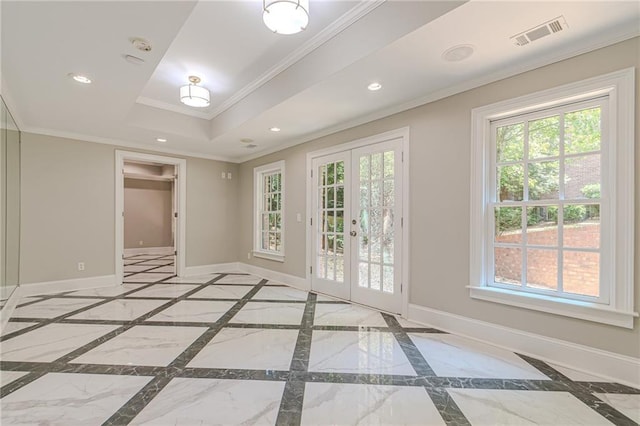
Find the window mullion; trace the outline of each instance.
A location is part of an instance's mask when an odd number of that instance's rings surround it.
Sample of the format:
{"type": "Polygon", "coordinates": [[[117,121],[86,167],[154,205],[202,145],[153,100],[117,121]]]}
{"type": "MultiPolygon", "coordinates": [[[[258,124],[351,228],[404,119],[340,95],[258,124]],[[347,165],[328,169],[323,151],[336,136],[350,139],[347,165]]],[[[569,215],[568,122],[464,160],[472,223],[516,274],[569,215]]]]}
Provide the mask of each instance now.
{"type": "Polygon", "coordinates": [[[565,193],[565,127],[564,123],[566,114],[562,113],[559,116],[560,135],[559,146],[559,193],[558,214],[558,229],[557,278],[557,288],[559,293],[564,293],[563,272],[563,262],[564,258],[563,254],[564,250],[564,231],[563,220],[565,193]]]}
{"type": "Polygon", "coordinates": [[[529,156],[529,121],[525,119],[524,126],[524,136],[523,159],[523,202],[521,214],[522,241],[521,266],[521,287],[526,291],[527,277],[527,234],[526,230],[527,222],[527,206],[529,199],[529,193],[528,170],[529,164],[528,160],[529,156]]]}

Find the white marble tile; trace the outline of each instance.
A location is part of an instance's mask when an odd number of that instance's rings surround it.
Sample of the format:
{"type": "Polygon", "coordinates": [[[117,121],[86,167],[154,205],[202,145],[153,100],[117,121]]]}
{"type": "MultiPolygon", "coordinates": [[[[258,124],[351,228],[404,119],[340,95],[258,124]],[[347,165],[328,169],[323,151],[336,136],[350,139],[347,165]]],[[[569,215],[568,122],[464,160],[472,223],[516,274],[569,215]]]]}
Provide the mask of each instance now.
{"type": "Polygon", "coordinates": [[[2,342],[0,358],[5,361],[19,361],[50,362],[80,347],[117,328],[117,326],[105,325],[63,324],[51,324],[2,342]]]}
{"type": "Polygon", "coordinates": [[[547,425],[552,426],[561,425],[565,426],[574,425],[612,425],[608,421],[568,392],[495,390],[467,389],[447,389],[451,396],[472,425],[477,426],[485,425],[489,426],[500,425],[547,425]]]}
{"type": "Polygon", "coordinates": [[[123,281],[126,283],[134,283],[138,282],[147,283],[155,283],[172,276],[174,274],[164,274],[142,273],[138,273],[140,274],[135,274],[131,276],[125,277],[123,281]]]}
{"type": "Polygon", "coordinates": [[[269,324],[291,324],[300,325],[305,308],[305,304],[296,303],[249,302],[229,321],[232,323],[269,324]]]}
{"type": "Polygon", "coordinates": [[[401,327],[406,328],[431,328],[425,325],[416,323],[405,319],[398,316],[396,316],[396,318],[401,327]]]}
{"type": "Polygon", "coordinates": [[[559,366],[555,364],[547,363],[552,367],[570,379],[574,381],[602,382],[612,382],[610,380],[584,372],[567,367],[559,366]]]}
{"type": "Polygon", "coordinates": [[[12,317],[19,318],[52,318],[72,312],[98,302],[100,300],[90,299],[80,299],[52,298],[30,305],[15,309],[12,314],[12,317]]]}
{"type": "Polygon", "coordinates": [[[314,325],[361,326],[374,326],[387,327],[387,324],[380,312],[369,309],[359,306],[348,304],[317,304],[315,311],[314,325]]]}
{"type": "Polygon", "coordinates": [[[213,338],[202,351],[189,363],[188,367],[217,368],[273,370],[289,370],[298,335],[298,330],[255,329],[247,328],[225,328],[213,338]]]}
{"type": "Polygon", "coordinates": [[[203,327],[174,327],[152,326],[136,326],[104,343],[72,361],[74,363],[114,364],[120,365],[167,366],[207,329],[203,327]]]}
{"type": "Polygon", "coordinates": [[[252,300],[287,300],[306,301],[308,296],[307,292],[292,288],[288,287],[262,287],[252,298],[252,300]]]}
{"type": "Polygon", "coordinates": [[[373,331],[323,331],[315,330],[312,335],[312,342],[309,363],[309,371],[373,374],[380,374],[417,375],[392,333],[373,331]]]}
{"type": "Polygon", "coordinates": [[[205,275],[196,276],[188,277],[174,277],[162,282],[167,283],[185,283],[202,284],[206,283],[210,281],[218,276],[218,274],[209,274],[205,275]]]}
{"type": "Polygon", "coordinates": [[[69,294],[76,296],[87,296],[110,297],[117,296],[129,291],[131,291],[139,288],[144,284],[123,284],[121,285],[113,286],[82,290],[76,291],[69,294]]]}
{"type": "Polygon", "coordinates": [[[252,275],[226,275],[216,283],[233,284],[245,284],[254,285],[259,284],[263,278],[252,275]]]}
{"type": "Polygon", "coordinates": [[[215,322],[231,308],[236,302],[214,301],[193,301],[185,300],[175,304],[147,320],[148,322],[159,321],[184,322],[215,322]]]}
{"type": "Polygon", "coordinates": [[[152,286],[148,287],[136,292],[126,297],[167,297],[172,298],[179,297],[192,290],[196,288],[198,285],[176,284],[159,284],[152,286]]]}
{"type": "Polygon", "coordinates": [[[157,273],[169,273],[174,274],[175,272],[175,266],[171,264],[172,265],[163,266],[154,269],[150,272],[157,273]]]}
{"type": "Polygon", "coordinates": [[[36,324],[38,323],[26,322],[7,322],[5,326],[2,330],[2,335],[7,335],[14,332],[31,326],[36,324]]]}
{"type": "Polygon", "coordinates": [[[188,297],[199,298],[226,299],[239,299],[245,296],[254,286],[228,285],[208,285],[201,290],[188,297]]]}
{"type": "Polygon", "coordinates": [[[117,299],[80,313],[69,318],[74,319],[107,320],[133,320],[168,302],[167,300],[143,300],[117,299]]]}
{"type": "Polygon", "coordinates": [[[198,425],[211,424],[224,425],[275,424],[285,383],[272,381],[256,381],[176,378],[171,381],[142,411],[131,423],[131,425],[198,425]]]}
{"type": "Polygon", "coordinates": [[[30,373],[27,372],[13,371],[12,371],[0,371],[0,387],[4,386],[30,373]]]}
{"type": "Polygon", "coordinates": [[[613,407],[635,422],[640,424],[640,395],[636,394],[609,394],[595,393],[594,395],[613,407]]]}
{"type": "Polygon", "coordinates": [[[0,402],[2,409],[2,424],[79,425],[100,424],[104,422],[151,379],[147,377],[108,375],[73,374],[50,373],[3,398],[0,402]]]}
{"type": "Polygon", "coordinates": [[[124,270],[125,273],[137,273],[142,272],[154,267],[155,266],[149,265],[144,265],[137,264],[133,265],[125,265],[124,270]]]}
{"type": "Polygon", "coordinates": [[[549,378],[512,352],[486,344],[450,334],[435,334],[409,333],[409,336],[437,375],[451,377],[495,378],[516,379],[529,379],[550,380],[549,378]]]}
{"type": "Polygon", "coordinates": [[[302,425],[413,425],[444,425],[442,418],[423,387],[414,387],[328,383],[306,383],[302,413],[302,425]]]}

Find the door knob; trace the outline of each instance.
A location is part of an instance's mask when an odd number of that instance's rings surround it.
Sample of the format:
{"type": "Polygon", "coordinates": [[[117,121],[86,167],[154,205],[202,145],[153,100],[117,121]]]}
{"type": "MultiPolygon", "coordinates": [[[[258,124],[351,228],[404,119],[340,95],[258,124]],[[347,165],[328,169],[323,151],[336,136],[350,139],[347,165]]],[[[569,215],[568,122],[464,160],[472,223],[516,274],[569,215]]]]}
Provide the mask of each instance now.
{"type": "Polygon", "coordinates": [[[351,231],[350,234],[353,238],[354,237],[357,235],[357,232],[355,231],[351,231]]]}

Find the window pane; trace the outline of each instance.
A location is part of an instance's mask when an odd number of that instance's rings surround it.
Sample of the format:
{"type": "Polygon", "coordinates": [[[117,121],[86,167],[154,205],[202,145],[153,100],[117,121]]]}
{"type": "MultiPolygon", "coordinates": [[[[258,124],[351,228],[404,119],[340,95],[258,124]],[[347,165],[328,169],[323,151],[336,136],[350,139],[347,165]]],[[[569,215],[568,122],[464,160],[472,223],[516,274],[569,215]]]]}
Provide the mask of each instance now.
{"type": "Polygon", "coordinates": [[[276,216],[276,229],[279,231],[283,230],[282,229],[282,215],[281,213],[277,213],[276,216]]]}
{"type": "Polygon", "coordinates": [[[600,198],[601,160],[600,154],[593,154],[569,158],[565,160],[565,199],[600,198]]]}
{"type": "Polygon", "coordinates": [[[267,213],[263,213],[262,216],[261,231],[267,231],[269,226],[269,214],[267,213]]]}
{"type": "Polygon", "coordinates": [[[381,265],[379,264],[372,263],[370,266],[370,288],[374,290],[380,290],[382,286],[381,277],[381,265]]]}
{"type": "Polygon", "coordinates": [[[386,207],[394,207],[394,194],[395,181],[391,179],[384,181],[383,186],[383,205],[386,207]]]}
{"type": "Polygon", "coordinates": [[[335,182],[335,163],[331,163],[327,164],[327,185],[333,185],[335,182]]]}
{"type": "Polygon", "coordinates": [[[372,180],[377,179],[381,179],[382,177],[382,168],[383,164],[382,159],[382,153],[376,153],[371,155],[371,178],[372,180]]]}
{"type": "Polygon", "coordinates": [[[320,172],[318,175],[319,181],[319,186],[326,185],[326,178],[327,172],[326,165],[322,165],[321,167],[320,165],[320,172]]]}
{"type": "Polygon", "coordinates": [[[565,114],[565,154],[581,153],[600,150],[601,146],[601,109],[599,107],[572,112],[565,114]]]}
{"type": "Polygon", "coordinates": [[[384,177],[386,178],[390,178],[394,177],[394,153],[393,151],[389,151],[384,153],[384,177]]]}
{"type": "Polygon", "coordinates": [[[532,159],[559,155],[559,138],[560,140],[559,116],[553,116],[529,122],[529,158],[532,159]]]}
{"type": "Polygon", "coordinates": [[[275,250],[279,252],[280,250],[281,252],[282,240],[282,234],[279,232],[275,234],[275,250]]]}
{"type": "Polygon", "coordinates": [[[336,188],[336,208],[343,208],[344,206],[344,186],[340,186],[336,188]]]}
{"type": "Polygon", "coordinates": [[[344,231],[344,211],[339,209],[336,213],[336,232],[341,233],[345,232],[344,231]]]}
{"type": "Polygon", "coordinates": [[[278,250],[277,249],[276,242],[276,233],[272,232],[270,232],[269,235],[269,250],[274,251],[278,250]]]}
{"type": "Polygon", "coordinates": [[[372,207],[381,207],[382,205],[382,181],[374,181],[372,182],[371,183],[371,203],[372,207]]]}
{"type": "Polygon", "coordinates": [[[276,189],[279,193],[282,189],[282,177],[281,173],[279,173],[275,176],[277,176],[277,189],[276,189]]]}
{"type": "Polygon", "coordinates": [[[340,256],[335,258],[335,262],[336,278],[335,280],[339,282],[344,282],[344,258],[340,256]]]}
{"type": "Polygon", "coordinates": [[[565,247],[585,248],[600,248],[600,204],[588,205],[584,205],[566,205],[563,210],[564,217],[563,228],[563,238],[565,247]]]}
{"type": "Polygon", "coordinates": [[[276,214],[272,213],[270,213],[269,216],[269,229],[270,231],[274,231],[276,228],[276,214]]]}
{"type": "Polygon", "coordinates": [[[341,161],[336,163],[336,183],[341,184],[345,183],[344,182],[344,161],[341,161]]]}
{"type": "Polygon", "coordinates": [[[370,179],[370,157],[368,156],[365,156],[361,157],[359,162],[360,170],[360,180],[362,181],[366,181],[370,179]]]}
{"type": "Polygon", "coordinates": [[[393,210],[385,209],[383,215],[383,235],[382,239],[383,261],[384,263],[391,264],[393,263],[394,255],[394,231],[393,210]]]}
{"type": "Polygon", "coordinates": [[[329,257],[326,259],[327,265],[327,279],[331,280],[335,280],[335,261],[334,257],[329,257]]]}
{"type": "Polygon", "coordinates": [[[318,204],[319,209],[323,209],[327,207],[327,203],[326,199],[327,193],[327,189],[325,188],[319,190],[319,200],[318,204]]]}
{"type": "Polygon", "coordinates": [[[597,297],[599,296],[599,253],[568,251],[563,251],[563,291],[571,293],[597,297]]]}
{"type": "Polygon", "coordinates": [[[389,293],[393,293],[394,291],[394,270],[393,266],[384,266],[383,269],[383,291],[389,293]]]}
{"type": "Polygon", "coordinates": [[[333,211],[328,211],[327,214],[327,230],[330,232],[335,232],[335,212],[333,211]]]}
{"type": "Polygon", "coordinates": [[[381,209],[371,209],[370,214],[371,228],[369,237],[371,244],[371,261],[376,262],[381,262],[381,241],[383,224],[382,223],[382,213],[381,209]]]}
{"type": "Polygon", "coordinates": [[[330,187],[328,188],[327,189],[327,205],[326,207],[331,209],[335,207],[335,187],[330,187]]]}
{"type": "Polygon", "coordinates": [[[529,174],[528,178],[529,198],[531,200],[536,200],[559,199],[559,161],[548,161],[546,162],[529,163],[529,174]]]}
{"type": "Polygon", "coordinates": [[[524,143],[524,122],[511,125],[498,127],[496,133],[497,161],[499,162],[518,161],[523,159],[524,143]]]}
{"type": "Polygon", "coordinates": [[[506,248],[496,247],[494,251],[495,261],[495,276],[494,278],[496,283],[511,284],[520,285],[522,281],[522,250],[519,248],[506,248]]]}
{"type": "Polygon", "coordinates": [[[343,255],[344,253],[344,236],[342,235],[336,235],[335,249],[337,254],[339,255],[343,255]]]}
{"type": "Polygon", "coordinates": [[[558,229],[557,214],[558,208],[554,206],[536,206],[527,208],[527,245],[558,246],[558,229]]]}
{"type": "Polygon", "coordinates": [[[262,236],[261,247],[263,250],[268,250],[269,248],[269,243],[268,232],[262,232],[262,236]]]}
{"type": "Polygon", "coordinates": [[[369,206],[369,183],[361,183],[360,190],[360,207],[363,208],[368,208],[369,206]]]}
{"type": "Polygon", "coordinates": [[[522,243],[522,207],[496,207],[494,211],[495,221],[495,241],[505,243],[522,243]]]}
{"type": "Polygon", "coordinates": [[[317,276],[320,278],[325,279],[327,278],[326,271],[326,257],[320,256],[318,257],[317,272],[317,276]]]}
{"type": "Polygon", "coordinates": [[[557,262],[558,250],[531,249],[527,249],[526,260],[527,286],[533,288],[545,289],[557,291],[557,275],[558,267],[557,262]]]}
{"type": "Polygon", "coordinates": [[[498,197],[498,201],[504,201],[508,200],[515,201],[519,201],[523,200],[524,182],[524,165],[511,165],[509,166],[498,166],[497,171],[498,197]]]}
{"type": "Polygon", "coordinates": [[[369,287],[369,265],[370,264],[361,262],[360,264],[359,262],[359,274],[358,283],[359,287],[363,287],[365,288],[369,287]]]}

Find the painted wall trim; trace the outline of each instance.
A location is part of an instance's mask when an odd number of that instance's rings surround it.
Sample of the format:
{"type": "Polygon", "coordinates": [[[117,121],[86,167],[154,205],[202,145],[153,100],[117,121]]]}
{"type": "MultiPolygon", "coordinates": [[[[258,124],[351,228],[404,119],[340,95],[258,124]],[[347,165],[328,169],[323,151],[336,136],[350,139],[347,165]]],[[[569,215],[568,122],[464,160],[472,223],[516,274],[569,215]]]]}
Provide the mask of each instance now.
{"type": "Polygon", "coordinates": [[[244,263],[239,263],[238,267],[240,271],[245,272],[265,278],[269,280],[284,284],[305,291],[310,291],[309,282],[305,278],[279,272],[256,266],[244,263]]]}
{"type": "Polygon", "coordinates": [[[234,272],[239,272],[240,268],[238,262],[231,262],[227,263],[215,264],[195,266],[186,267],[185,270],[184,277],[190,277],[209,274],[215,273],[234,272]]]}
{"type": "Polygon", "coordinates": [[[65,291],[70,291],[88,289],[102,287],[107,287],[119,285],[116,281],[116,274],[111,275],[97,276],[92,277],[72,279],[33,283],[21,284],[19,288],[20,290],[20,297],[26,297],[36,295],[57,293],[65,291]]]}
{"type": "Polygon", "coordinates": [[[132,248],[124,249],[125,256],[131,256],[139,254],[145,254],[156,255],[154,254],[163,255],[170,255],[174,253],[174,247],[149,247],[147,248],[132,248]]]}
{"type": "Polygon", "coordinates": [[[594,348],[494,324],[433,309],[410,303],[408,319],[423,324],[475,340],[490,344],[556,364],[599,376],[611,380],[634,387],[640,387],[640,359],[626,356],[594,348]]]}

